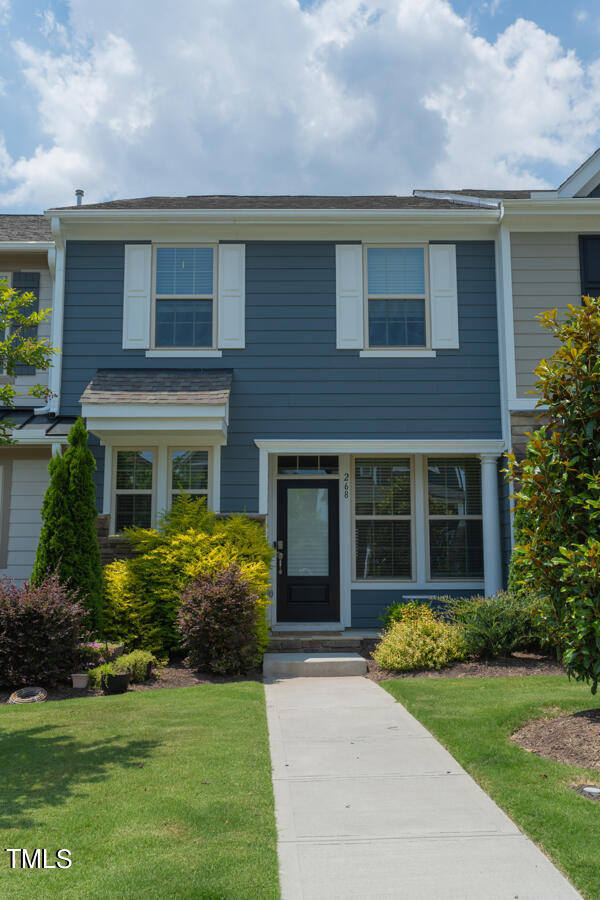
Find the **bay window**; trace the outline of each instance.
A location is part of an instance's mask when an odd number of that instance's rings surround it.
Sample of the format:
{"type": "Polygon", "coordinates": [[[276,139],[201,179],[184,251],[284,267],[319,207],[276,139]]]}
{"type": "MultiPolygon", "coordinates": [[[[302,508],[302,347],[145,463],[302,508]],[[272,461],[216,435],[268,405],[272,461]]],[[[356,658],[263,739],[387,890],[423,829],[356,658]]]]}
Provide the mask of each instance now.
{"type": "Polygon", "coordinates": [[[208,497],[208,450],[173,450],[171,454],[171,503],[173,503],[178,495],[185,493],[193,497],[208,497]]]}
{"type": "Polygon", "coordinates": [[[153,518],[154,454],[152,450],[118,450],[116,454],[115,477],[115,532],[122,532],[124,528],[135,526],[145,528],[151,527],[153,518]]]}

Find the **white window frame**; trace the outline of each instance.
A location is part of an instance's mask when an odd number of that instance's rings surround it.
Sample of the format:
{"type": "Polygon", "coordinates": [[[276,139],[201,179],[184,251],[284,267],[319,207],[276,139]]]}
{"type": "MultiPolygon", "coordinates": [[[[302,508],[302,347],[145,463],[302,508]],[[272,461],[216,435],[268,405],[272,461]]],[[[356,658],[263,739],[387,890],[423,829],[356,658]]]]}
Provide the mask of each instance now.
{"type": "Polygon", "coordinates": [[[430,459],[442,459],[446,460],[459,459],[475,459],[479,464],[481,474],[481,461],[479,456],[466,454],[430,454],[424,456],[423,482],[425,514],[425,546],[427,582],[432,584],[447,583],[461,583],[468,581],[484,580],[485,571],[485,559],[484,563],[484,573],[480,576],[473,576],[465,575],[452,577],[448,576],[433,576],[431,572],[431,553],[430,530],[429,525],[430,521],[448,521],[475,520],[481,522],[482,534],[482,547],[483,545],[483,497],[481,497],[481,513],[476,515],[472,514],[464,515],[429,515],[429,485],[428,472],[430,459]]]}
{"type": "Polygon", "coordinates": [[[431,312],[429,274],[429,243],[406,243],[363,243],[363,321],[365,354],[371,355],[395,353],[399,355],[408,355],[412,353],[420,356],[425,354],[435,356],[435,351],[432,350],[431,325],[431,312]],[[409,249],[411,248],[424,249],[424,294],[370,295],[368,291],[368,249],[409,249]],[[369,334],[369,299],[378,300],[408,300],[415,299],[424,301],[425,313],[425,345],[371,346],[369,334]]]}
{"type": "Polygon", "coordinates": [[[150,354],[154,351],[158,354],[163,354],[188,356],[193,352],[217,351],[218,284],[218,244],[203,242],[196,243],[182,242],[161,243],[152,244],[152,276],[151,299],[151,337],[150,354]],[[157,295],[156,287],[157,250],[163,248],[173,249],[184,248],[211,248],[213,252],[213,287],[212,294],[184,295],[157,295]],[[157,300],[212,300],[212,342],[210,346],[203,347],[195,346],[184,347],[176,346],[158,346],[156,340],[157,300]]]}
{"type": "Polygon", "coordinates": [[[213,470],[213,454],[214,448],[209,446],[199,446],[179,444],[167,447],[168,461],[167,479],[168,499],[168,508],[170,509],[173,504],[173,495],[187,494],[192,497],[202,496],[206,497],[206,503],[207,509],[212,509],[212,485],[211,474],[213,470]],[[207,489],[204,491],[183,491],[172,488],[173,460],[173,453],[179,451],[207,452],[207,489]]]}
{"type": "Polygon", "coordinates": [[[414,584],[417,563],[416,554],[416,499],[415,466],[414,454],[376,454],[359,454],[351,456],[350,465],[351,491],[351,514],[352,583],[363,585],[394,582],[394,584],[414,584]],[[410,521],[411,561],[411,568],[410,577],[405,578],[386,576],[379,578],[363,578],[358,576],[357,567],[356,522],[365,520],[392,521],[410,521]],[[410,515],[379,516],[375,515],[356,515],[356,467],[361,461],[367,459],[380,459],[384,460],[407,459],[409,463],[410,475],[410,515]]]}
{"type": "MultiPolygon", "coordinates": [[[[14,376],[5,375],[4,368],[0,362],[0,384],[14,384],[14,376]]],[[[0,280],[5,279],[9,288],[12,288],[12,271],[0,271],[0,280]]],[[[4,328],[0,332],[0,338],[2,338],[4,334],[4,328]]]]}
{"type": "Polygon", "coordinates": [[[120,445],[112,447],[111,495],[111,533],[116,533],[116,517],[117,495],[151,495],[151,513],[150,528],[156,524],[156,498],[158,455],[159,450],[157,446],[139,445],[132,446],[120,445]],[[152,486],[150,490],[134,489],[136,490],[117,489],[117,461],[119,452],[152,452],[152,486]]]}

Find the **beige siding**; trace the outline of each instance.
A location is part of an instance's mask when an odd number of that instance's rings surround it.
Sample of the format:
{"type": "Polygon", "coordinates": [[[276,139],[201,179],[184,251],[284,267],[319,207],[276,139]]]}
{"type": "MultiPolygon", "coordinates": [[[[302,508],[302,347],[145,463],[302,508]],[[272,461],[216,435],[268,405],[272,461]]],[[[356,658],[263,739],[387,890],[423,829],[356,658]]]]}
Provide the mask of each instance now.
{"type": "Polygon", "coordinates": [[[7,567],[0,570],[0,576],[5,575],[20,582],[30,576],[34,561],[41,525],[40,511],[44,494],[49,482],[48,466],[49,454],[47,458],[13,458],[10,497],[1,499],[3,504],[9,501],[8,515],[3,511],[8,521],[8,534],[0,535],[0,539],[7,540],[7,567]]]}
{"type": "Polygon", "coordinates": [[[542,358],[546,358],[553,353],[557,345],[554,340],[535,318],[538,314],[553,308],[564,311],[568,304],[580,303],[580,277],[578,235],[574,233],[511,233],[511,247],[517,394],[519,398],[533,398],[528,392],[533,388],[535,382],[534,369],[542,358]]]}
{"type": "MultiPolygon", "coordinates": [[[[48,385],[48,371],[40,371],[36,374],[16,376],[15,387],[19,395],[15,400],[15,405],[29,407],[39,407],[44,405],[45,401],[29,396],[27,392],[29,388],[37,384],[48,385]]],[[[52,307],[52,280],[48,268],[38,269],[32,266],[28,267],[24,266],[23,271],[40,271],[39,311],[52,307]]],[[[38,337],[50,340],[51,320],[51,315],[38,327],[38,337]]]]}

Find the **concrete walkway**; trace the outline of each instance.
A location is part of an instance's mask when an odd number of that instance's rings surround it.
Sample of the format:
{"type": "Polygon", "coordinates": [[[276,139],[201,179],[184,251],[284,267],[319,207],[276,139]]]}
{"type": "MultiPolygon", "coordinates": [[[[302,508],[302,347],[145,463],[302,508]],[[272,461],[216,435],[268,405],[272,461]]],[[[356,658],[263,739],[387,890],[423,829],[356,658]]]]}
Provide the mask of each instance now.
{"type": "Polygon", "coordinates": [[[265,682],[277,821],[282,900],[325,900],[372,897],[381,900],[573,900],[580,897],[543,854],[530,842],[417,720],[378,685],[362,677],[322,678],[297,677],[265,682]]]}

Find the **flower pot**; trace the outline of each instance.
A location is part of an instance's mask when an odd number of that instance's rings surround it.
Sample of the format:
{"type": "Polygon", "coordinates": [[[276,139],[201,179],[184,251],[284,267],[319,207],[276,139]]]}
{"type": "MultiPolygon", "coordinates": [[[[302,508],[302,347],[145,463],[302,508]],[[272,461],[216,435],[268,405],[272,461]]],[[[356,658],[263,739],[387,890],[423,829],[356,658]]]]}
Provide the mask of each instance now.
{"type": "Polygon", "coordinates": [[[114,674],[107,674],[103,680],[103,687],[106,694],[117,694],[126,692],[128,688],[130,675],[129,671],[124,673],[114,674]]]}
{"type": "Polygon", "coordinates": [[[88,682],[89,678],[87,673],[75,673],[71,675],[72,679],[72,685],[74,689],[85,690],[88,686],[88,682]]]}

